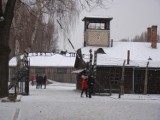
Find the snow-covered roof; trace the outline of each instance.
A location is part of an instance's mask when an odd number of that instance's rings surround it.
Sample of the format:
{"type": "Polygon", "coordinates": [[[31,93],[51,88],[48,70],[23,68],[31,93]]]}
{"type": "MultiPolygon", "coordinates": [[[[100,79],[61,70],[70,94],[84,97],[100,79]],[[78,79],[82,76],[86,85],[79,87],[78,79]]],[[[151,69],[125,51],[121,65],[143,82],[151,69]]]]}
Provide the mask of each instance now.
{"type": "Polygon", "coordinates": [[[125,60],[127,60],[127,53],[129,49],[130,51],[130,62],[129,64],[125,64],[125,66],[131,66],[142,67],[146,67],[149,58],[153,59],[151,60],[149,60],[149,67],[160,67],[160,56],[159,58],[160,52],[160,43],[157,43],[157,49],[151,48],[151,43],[147,42],[114,42],[113,45],[113,47],[96,47],[90,46],[82,48],[82,54],[85,54],[84,59],[85,61],[89,61],[89,51],[91,48],[93,52],[92,52],[94,55],[94,51],[98,49],[98,48],[102,48],[106,54],[97,54],[97,65],[100,66],[123,66],[124,59],[125,60]]]}
{"type": "MultiPolygon", "coordinates": [[[[151,48],[151,43],[147,42],[114,42],[113,45],[113,47],[96,47],[90,46],[82,48],[81,50],[84,55],[83,59],[85,60],[83,61],[89,62],[89,50],[92,49],[93,53],[92,51],[93,55],[94,55],[94,50],[95,52],[98,48],[102,48],[106,54],[97,54],[97,65],[100,66],[123,66],[124,59],[125,60],[127,60],[127,51],[130,50],[130,62],[129,64],[125,64],[125,66],[145,67],[147,66],[148,58],[150,58],[153,60],[149,60],[149,67],[158,68],[160,68],[160,59],[159,54],[160,56],[160,43],[157,43],[157,48],[155,49],[151,48]]],[[[29,54],[30,64],[31,66],[35,66],[60,67],[74,67],[75,59],[75,57],[70,57],[70,55],[68,53],[66,56],[64,55],[50,53],[38,55],[33,53],[31,53],[29,54]]],[[[17,62],[15,57],[11,59],[9,63],[9,66],[16,66],[17,62]]],[[[94,56],[93,57],[94,60],[94,56]]]]}
{"type": "MultiPolygon", "coordinates": [[[[74,67],[75,59],[75,57],[72,57],[68,54],[64,55],[58,54],[48,53],[44,54],[43,52],[40,56],[40,52],[39,54],[31,53],[30,53],[28,58],[30,61],[30,66],[37,66],[44,67],[42,66],[51,67],[74,67]]],[[[9,62],[9,66],[16,66],[17,64],[16,59],[14,56],[9,62]]]]}

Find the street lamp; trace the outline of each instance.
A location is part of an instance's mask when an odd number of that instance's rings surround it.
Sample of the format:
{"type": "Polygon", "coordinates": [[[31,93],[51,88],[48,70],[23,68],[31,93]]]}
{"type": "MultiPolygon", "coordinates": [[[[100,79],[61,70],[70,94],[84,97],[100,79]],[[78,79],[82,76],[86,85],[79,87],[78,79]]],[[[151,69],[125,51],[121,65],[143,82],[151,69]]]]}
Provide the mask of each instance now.
{"type": "Polygon", "coordinates": [[[152,59],[149,55],[148,61],[152,60],[152,59]]]}
{"type": "Polygon", "coordinates": [[[148,87],[148,68],[150,60],[152,60],[152,59],[149,55],[148,61],[146,67],[145,74],[144,87],[144,94],[147,94],[148,89],[147,85],[148,87]]]}

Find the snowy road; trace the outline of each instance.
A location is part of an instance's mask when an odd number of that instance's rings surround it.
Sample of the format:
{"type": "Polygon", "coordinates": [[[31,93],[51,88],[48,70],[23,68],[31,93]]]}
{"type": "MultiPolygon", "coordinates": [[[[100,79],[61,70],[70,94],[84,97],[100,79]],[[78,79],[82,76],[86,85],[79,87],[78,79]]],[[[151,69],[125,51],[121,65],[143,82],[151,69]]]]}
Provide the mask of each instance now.
{"type": "Polygon", "coordinates": [[[122,99],[118,99],[118,95],[114,95],[110,97],[106,96],[93,96],[91,99],[87,98],[80,98],[80,92],[75,91],[75,84],[54,84],[48,85],[46,89],[35,89],[35,85],[30,87],[30,96],[24,96],[21,98],[21,102],[11,103],[13,102],[0,102],[0,120],[160,120],[160,95],[151,95],[147,96],[139,95],[128,95],[122,96],[122,99]]]}

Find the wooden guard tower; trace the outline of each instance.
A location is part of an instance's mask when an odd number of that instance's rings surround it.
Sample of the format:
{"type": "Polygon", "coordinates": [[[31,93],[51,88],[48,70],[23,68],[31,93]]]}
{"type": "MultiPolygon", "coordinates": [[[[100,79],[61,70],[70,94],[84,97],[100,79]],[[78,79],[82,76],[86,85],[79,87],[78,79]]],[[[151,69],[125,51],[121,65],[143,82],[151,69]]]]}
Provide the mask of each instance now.
{"type": "Polygon", "coordinates": [[[110,43],[110,21],[114,18],[102,18],[90,17],[86,17],[81,21],[84,21],[84,46],[94,46],[105,47],[109,47],[110,43]]]}

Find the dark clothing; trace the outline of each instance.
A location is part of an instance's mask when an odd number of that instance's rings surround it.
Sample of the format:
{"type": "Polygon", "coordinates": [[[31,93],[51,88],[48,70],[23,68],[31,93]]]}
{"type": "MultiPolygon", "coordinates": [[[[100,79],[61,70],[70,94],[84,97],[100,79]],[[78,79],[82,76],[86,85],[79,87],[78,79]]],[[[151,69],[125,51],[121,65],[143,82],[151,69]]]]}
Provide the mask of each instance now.
{"type": "Polygon", "coordinates": [[[46,84],[47,78],[46,74],[43,78],[44,89],[46,89],[46,84]]]}
{"type": "Polygon", "coordinates": [[[44,89],[46,89],[46,84],[47,78],[46,74],[43,78],[43,76],[39,76],[37,73],[36,78],[36,84],[37,82],[36,87],[37,89],[40,88],[42,89],[42,85],[44,84],[44,89]]]}
{"type": "Polygon", "coordinates": [[[88,86],[89,98],[91,98],[93,91],[95,82],[93,77],[91,75],[88,79],[88,86]]]}
{"type": "Polygon", "coordinates": [[[36,84],[37,82],[36,86],[37,90],[39,88],[42,88],[43,81],[43,77],[42,76],[38,76],[37,74],[36,79],[36,84]]]}
{"type": "Polygon", "coordinates": [[[38,79],[39,82],[38,83],[39,88],[42,88],[43,81],[43,77],[41,76],[39,76],[38,79]]]}
{"type": "Polygon", "coordinates": [[[87,98],[88,96],[88,90],[86,89],[82,89],[81,94],[81,98],[83,96],[83,92],[85,92],[87,98]]]}
{"type": "Polygon", "coordinates": [[[36,88],[37,90],[39,85],[39,81],[38,77],[39,77],[37,73],[36,78],[36,88]]]}

